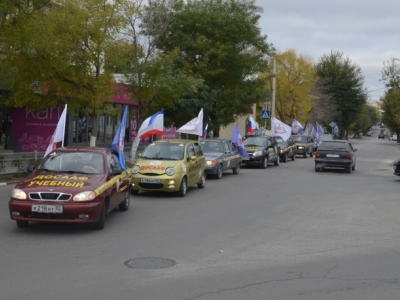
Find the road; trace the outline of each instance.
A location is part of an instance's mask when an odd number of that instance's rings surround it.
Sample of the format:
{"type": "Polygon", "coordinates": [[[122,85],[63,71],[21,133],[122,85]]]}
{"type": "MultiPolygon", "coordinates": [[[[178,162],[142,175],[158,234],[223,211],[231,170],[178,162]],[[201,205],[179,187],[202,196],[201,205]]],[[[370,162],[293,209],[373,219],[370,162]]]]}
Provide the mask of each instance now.
{"type": "Polygon", "coordinates": [[[398,299],[400,280],[400,221],[399,177],[393,175],[391,162],[400,156],[399,147],[396,142],[377,139],[377,127],[372,136],[350,141],[358,149],[356,170],[351,174],[336,171],[314,172],[314,159],[297,157],[296,161],[281,163],[278,167],[271,165],[265,170],[257,168],[243,168],[237,176],[226,172],[221,180],[209,179],[203,191],[192,186],[185,198],[159,194],[140,194],[131,198],[131,209],[126,212],[113,211],[107,218],[105,230],[99,231],[81,225],[36,223],[23,230],[17,228],[14,222],[9,219],[7,203],[12,186],[0,186],[1,203],[0,208],[0,300],[87,299],[183,300],[196,299],[202,300],[285,299],[308,300],[353,299],[398,299]]]}

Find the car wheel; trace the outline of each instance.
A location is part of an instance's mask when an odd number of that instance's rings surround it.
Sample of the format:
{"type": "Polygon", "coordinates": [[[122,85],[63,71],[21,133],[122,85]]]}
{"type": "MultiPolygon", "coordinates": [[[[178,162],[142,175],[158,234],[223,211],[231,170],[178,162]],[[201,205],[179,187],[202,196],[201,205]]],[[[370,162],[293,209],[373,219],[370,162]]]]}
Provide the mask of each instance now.
{"type": "Polygon", "coordinates": [[[186,177],[183,177],[181,183],[180,188],[178,192],[178,195],[181,197],[185,197],[185,196],[187,192],[187,181],[186,177]]]}
{"type": "Polygon", "coordinates": [[[241,164],[241,162],[239,161],[236,167],[231,170],[233,170],[233,174],[238,174],[240,170],[241,164]]]}
{"type": "Polygon", "coordinates": [[[275,166],[279,166],[280,162],[280,157],[278,154],[276,161],[274,163],[275,166]]]}
{"type": "Polygon", "coordinates": [[[314,155],[313,151],[311,151],[310,156],[311,157],[315,156],[314,155]]]}
{"type": "Polygon", "coordinates": [[[285,153],[282,160],[283,162],[287,162],[288,158],[288,157],[287,153],[285,153]]]}
{"type": "Polygon", "coordinates": [[[304,151],[303,156],[305,158],[307,158],[307,153],[308,152],[304,151]]]}
{"type": "Polygon", "coordinates": [[[16,221],[17,227],[22,229],[23,228],[27,228],[28,226],[28,221],[18,220],[16,221]]]}
{"type": "Polygon", "coordinates": [[[104,201],[102,207],[101,212],[99,218],[99,220],[93,224],[94,229],[101,230],[104,228],[105,220],[105,214],[106,216],[105,209],[105,203],[104,201]]]}
{"type": "Polygon", "coordinates": [[[294,153],[291,159],[293,160],[291,161],[295,161],[296,157],[296,154],[294,153]]]}
{"type": "Polygon", "coordinates": [[[124,199],[119,205],[119,210],[122,211],[127,211],[129,209],[130,201],[130,194],[131,194],[129,190],[130,190],[130,187],[128,187],[126,192],[125,195],[124,199]]]}
{"type": "Polygon", "coordinates": [[[262,167],[264,169],[266,169],[268,166],[268,157],[265,156],[262,160],[261,168],[262,167]]]}
{"type": "Polygon", "coordinates": [[[352,171],[355,171],[355,162],[354,165],[352,167],[352,171]]]}
{"type": "Polygon", "coordinates": [[[347,174],[348,173],[352,173],[352,167],[351,166],[347,168],[346,169],[347,174]]]}
{"type": "Polygon", "coordinates": [[[223,175],[223,168],[222,164],[219,164],[217,171],[216,177],[217,179],[221,179],[223,175]]]}
{"type": "Polygon", "coordinates": [[[205,186],[206,179],[206,175],[204,171],[200,179],[200,182],[197,184],[198,188],[204,188],[205,186]]]}

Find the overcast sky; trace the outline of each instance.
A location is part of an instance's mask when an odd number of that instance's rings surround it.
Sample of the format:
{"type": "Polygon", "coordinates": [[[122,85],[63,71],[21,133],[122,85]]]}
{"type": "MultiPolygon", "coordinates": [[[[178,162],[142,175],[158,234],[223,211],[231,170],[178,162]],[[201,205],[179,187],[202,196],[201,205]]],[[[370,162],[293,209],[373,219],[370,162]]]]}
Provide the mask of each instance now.
{"type": "Polygon", "coordinates": [[[257,5],[263,7],[264,11],[259,22],[263,34],[268,36],[268,42],[273,44],[280,51],[295,49],[298,55],[305,55],[312,58],[316,63],[322,55],[328,55],[332,52],[342,52],[344,56],[350,58],[352,62],[360,67],[365,78],[365,87],[369,92],[368,97],[369,101],[377,101],[384,93],[384,86],[380,80],[383,63],[394,57],[400,59],[400,0],[382,0],[378,1],[364,0],[338,0],[334,1],[318,0],[282,0],[276,1],[256,0],[257,5]]]}

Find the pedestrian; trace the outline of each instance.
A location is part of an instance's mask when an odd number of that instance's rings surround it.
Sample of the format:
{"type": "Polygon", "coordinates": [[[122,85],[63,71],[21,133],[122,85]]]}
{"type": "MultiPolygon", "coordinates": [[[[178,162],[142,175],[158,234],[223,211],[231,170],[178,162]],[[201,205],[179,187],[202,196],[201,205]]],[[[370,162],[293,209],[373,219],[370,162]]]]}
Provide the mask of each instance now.
{"type": "Polygon", "coordinates": [[[11,117],[8,113],[7,116],[5,120],[3,121],[2,126],[2,130],[5,136],[5,142],[4,149],[7,150],[8,148],[9,137],[10,137],[12,129],[13,121],[11,118],[11,117]]]}

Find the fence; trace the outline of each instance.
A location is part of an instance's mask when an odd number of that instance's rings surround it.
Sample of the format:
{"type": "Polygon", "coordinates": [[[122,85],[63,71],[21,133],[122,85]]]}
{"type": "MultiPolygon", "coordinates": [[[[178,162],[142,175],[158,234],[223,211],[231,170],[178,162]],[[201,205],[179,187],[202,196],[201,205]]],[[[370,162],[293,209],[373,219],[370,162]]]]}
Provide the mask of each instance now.
{"type": "Polygon", "coordinates": [[[13,153],[12,151],[8,152],[9,151],[4,151],[0,153],[0,174],[10,174],[24,172],[26,171],[29,165],[34,165],[36,161],[44,157],[44,152],[40,152],[34,151],[36,152],[13,153]]]}

